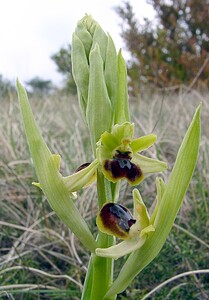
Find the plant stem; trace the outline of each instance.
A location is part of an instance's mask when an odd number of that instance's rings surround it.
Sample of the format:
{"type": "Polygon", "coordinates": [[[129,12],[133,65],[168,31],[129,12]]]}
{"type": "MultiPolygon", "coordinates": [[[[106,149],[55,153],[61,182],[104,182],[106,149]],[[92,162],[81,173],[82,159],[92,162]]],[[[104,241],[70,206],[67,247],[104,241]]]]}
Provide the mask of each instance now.
{"type": "MultiPolygon", "coordinates": [[[[113,260],[110,258],[105,258],[97,256],[93,253],[91,259],[89,266],[90,270],[90,273],[88,269],[88,271],[84,289],[82,300],[89,299],[94,300],[103,299],[109,288],[112,283],[113,277],[113,260]]],[[[98,205],[100,209],[106,202],[111,201],[116,201],[118,194],[118,188],[104,178],[103,174],[98,170],[97,179],[98,205]]],[[[114,243],[114,237],[107,235],[99,231],[97,241],[98,247],[104,248],[112,246],[114,243]]],[[[111,297],[107,300],[115,300],[116,296],[111,297]]]]}

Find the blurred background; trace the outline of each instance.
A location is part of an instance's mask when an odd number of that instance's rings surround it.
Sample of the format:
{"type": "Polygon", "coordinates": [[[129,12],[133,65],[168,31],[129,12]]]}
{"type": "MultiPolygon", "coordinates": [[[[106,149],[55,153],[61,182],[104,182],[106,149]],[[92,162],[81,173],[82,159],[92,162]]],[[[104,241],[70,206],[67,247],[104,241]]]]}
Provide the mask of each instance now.
{"type": "MultiPolygon", "coordinates": [[[[90,254],[82,247],[69,229],[64,226],[51,210],[42,192],[30,184],[36,177],[30,157],[21,121],[15,87],[15,81],[17,76],[27,89],[31,105],[38,124],[49,147],[53,153],[59,153],[62,158],[61,171],[63,175],[71,174],[82,164],[93,159],[87,129],[80,112],[71,67],[71,39],[77,23],[87,12],[112,36],[118,51],[121,47],[127,64],[131,119],[136,125],[136,137],[153,132],[158,136],[157,144],[149,150],[148,155],[168,162],[169,168],[163,176],[166,182],[172,169],[178,149],[198,104],[203,102],[202,119],[202,135],[199,157],[192,181],[172,230],[162,250],[156,259],[136,277],[129,288],[118,296],[118,300],[127,299],[171,299],[202,300],[209,299],[209,277],[205,270],[209,269],[209,74],[209,0],[145,0],[115,1],[77,0],[72,3],[66,0],[27,1],[23,0],[15,1],[9,0],[1,3],[0,16],[0,261],[0,299],[66,299],[79,300],[90,254]],[[156,287],[156,291],[150,296],[145,296],[156,287]],[[180,278],[173,276],[186,273],[190,273],[180,278]]],[[[94,185],[80,192],[77,205],[92,231],[96,234],[95,217],[97,213],[96,189],[94,185]]],[[[138,187],[148,207],[152,210],[156,195],[155,177],[151,176],[138,187]]],[[[132,189],[123,182],[120,197],[120,203],[132,209],[132,189]]],[[[116,261],[116,273],[120,270],[125,258],[116,261]]]]}
{"type": "Polygon", "coordinates": [[[86,13],[91,14],[114,39],[117,49],[122,48],[124,56],[127,60],[130,90],[133,95],[137,95],[143,86],[148,84],[160,88],[171,87],[183,85],[190,85],[205,89],[209,86],[209,66],[208,62],[209,40],[209,5],[208,0],[188,0],[158,1],[149,0],[124,2],[111,0],[103,2],[78,0],[72,7],[67,0],[55,1],[30,1],[30,6],[27,1],[21,0],[17,2],[9,0],[2,5],[0,13],[0,34],[1,38],[0,57],[0,84],[6,88],[5,84],[14,85],[15,78],[18,76],[20,80],[26,83],[31,90],[39,88],[45,90],[55,88],[67,88],[69,92],[75,93],[72,76],[70,55],[71,37],[77,22],[86,13]]]}

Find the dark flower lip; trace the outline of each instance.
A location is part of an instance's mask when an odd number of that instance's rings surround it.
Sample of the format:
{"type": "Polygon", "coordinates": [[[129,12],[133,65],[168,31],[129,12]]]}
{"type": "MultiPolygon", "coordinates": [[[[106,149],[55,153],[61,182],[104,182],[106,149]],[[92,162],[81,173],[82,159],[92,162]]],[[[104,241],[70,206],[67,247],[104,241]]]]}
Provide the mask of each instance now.
{"type": "Polygon", "coordinates": [[[104,169],[110,173],[112,178],[116,180],[119,179],[125,178],[131,182],[134,182],[142,176],[142,172],[140,168],[131,162],[131,153],[130,151],[126,151],[122,152],[123,151],[116,150],[116,154],[113,157],[113,159],[105,160],[104,165],[104,169]]]}
{"type": "Polygon", "coordinates": [[[131,157],[131,152],[129,151],[124,151],[116,150],[116,153],[113,158],[116,159],[129,159],[130,161],[131,157]]]}
{"type": "Polygon", "coordinates": [[[111,160],[106,160],[104,163],[104,169],[110,173],[112,178],[115,179],[120,179],[125,178],[131,182],[133,182],[133,183],[143,175],[143,174],[140,168],[131,162],[130,159],[113,159],[111,160]]]}
{"type": "Polygon", "coordinates": [[[136,220],[134,220],[131,214],[128,209],[123,206],[119,204],[112,203],[108,203],[103,206],[103,207],[100,212],[99,217],[102,223],[103,228],[102,232],[103,231],[107,233],[110,233],[120,238],[125,239],[129,236],[128,235],[130,228],[133,224],[135,224],[136,220]]]}

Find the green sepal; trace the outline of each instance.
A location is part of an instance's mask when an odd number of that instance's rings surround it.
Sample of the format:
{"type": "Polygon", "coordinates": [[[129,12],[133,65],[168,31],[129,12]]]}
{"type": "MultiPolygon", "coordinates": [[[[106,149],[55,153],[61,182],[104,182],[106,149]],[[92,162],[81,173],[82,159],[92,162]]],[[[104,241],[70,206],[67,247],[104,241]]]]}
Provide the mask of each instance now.
{"type": "Polygon", "coordinates": [[[167,163],[165,163],[165,162],[150,158],[147,157],[137,153],[136,152],[133,156],[132,162],[137,165],[139,166],[142,171],[143,174],[149,174],[157,172],[161,172],[167,169],[167,163]]]}
{"type": "Polygon", "coordinates": [[[116,245],[106,248],[96,248],[95,253],[96,251],[96,255],[103,257],[110,258],[112,258],[116,260],[121,257],[129,254],[132,252],[137,250],[138,249],[145,243],[146,239],[147,238],[134,237],[136,238],[128,239],[130,240],[125,240],[116,245]]]}
{"type": "Polygon", "coordinates": [[[144,229],[145,227],[149,226],[149,222],[150,218],[145,204],[144,203],[138,190],[136,189],[134,189],[133,192],[134,210],[134,217],[137,221],[139,224],[140,230],[144,229]]]}
{"type": "Polygon", "coordinates": [[[113,126],[111,133],[107,132],[105,132],[101,135],[100,142],[99,144],[98,142],[98,146],[103,145],[107,148],[107,151],[109,151],[109,156],[106,158],[111,158],[112,154],[112,151],[119,147],[120,146],[121,148],[121,144],[125,144],[126,147],[127,143],[131,143],[133,137],[134,131],[134,124],[127,122],[125,122],[125,123],[121,125],[117,124],[113,126]]]}
{"type": "Polygon", "coordinates": [[[89,166],[69,176],[63,178],[65,185],[67,188],[69,192],[75,192],[81,189],[82,188],[87,186],[96,181],[97,174],[98,160],[95,159],[89,166]]]}
{"type": "Polygon", "coordinates": [[[130,145],[134,153],[142,151],[147,149],[155,143],[157,139],[157,136],[154,134],[148,134],[150,135],[143,136],[133,140],[130,145]]]}

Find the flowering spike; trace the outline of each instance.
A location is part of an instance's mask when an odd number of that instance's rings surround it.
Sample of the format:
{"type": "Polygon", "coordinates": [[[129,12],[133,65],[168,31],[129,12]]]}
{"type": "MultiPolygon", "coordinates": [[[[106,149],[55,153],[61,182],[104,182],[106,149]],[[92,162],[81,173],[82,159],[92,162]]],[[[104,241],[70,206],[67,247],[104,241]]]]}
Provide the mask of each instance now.
{"type": "Polygon", "coordinates": [[[95,155],[96,143],[104,131],[109,130],[114,122],[114,112],[116,109],[116,104],[118,91],[117,87],[118,83],[118,70],[117,68],[118,60],[115,46],[109,34],[105,33],[97,22],[93,20],[91,16],[87,15],[79,21],[73,35],[72,44],[72,64],[73,74],[77,87],[80,106],[84,117],[87,123],[90,133],[92,147],[95,155]]]}

